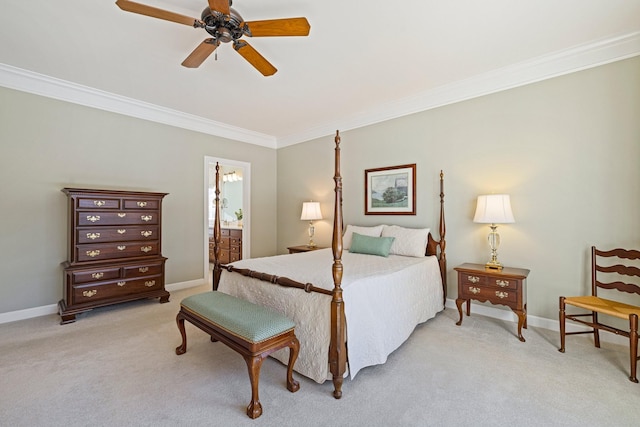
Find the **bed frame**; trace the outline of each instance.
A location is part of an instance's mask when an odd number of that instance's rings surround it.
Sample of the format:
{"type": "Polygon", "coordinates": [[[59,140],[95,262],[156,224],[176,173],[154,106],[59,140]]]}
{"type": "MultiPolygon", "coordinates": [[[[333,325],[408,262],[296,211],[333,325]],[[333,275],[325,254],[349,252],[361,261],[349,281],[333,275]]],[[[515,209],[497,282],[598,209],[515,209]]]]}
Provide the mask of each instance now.
{"type": "MultiPolygon", "coordinates": [[[[344,375],[347,369],[346,324],[341,284],[343,272],[342,258],[343,246],[342,236],[343,230],[342,200],[342,179],[340,171],[340,136],[337,130],[335,138],[335,171],[334,176],[335,188],[334,215],[332,244],[333,258],[332,272],[334,284],[333,290],[318,288],[309,283],[302,283],[287,278],[249,270],[236,268],[232,265],[224,265],[220,264],[221,230],[219,215],[219,165],[216,164],[215,208],[214,225],[214,251],[213,290],[217,290],[222,270],[239,273],[246,276],[282,286],[304,289],[307,293],[316,292],[332,296],[331,307],[331,339],[329,349],[329,364],[334,386],[333,396],[337,399],[342,398],[342,386],[344,375]]],[[[444,216],[444,199],[443,184],[444,174],[440,171],[440,196],[439,241],[434,240],[430,232],[425,256],[435,255],[438,259],[443,287],[443,303],[446,302],[446,269],[445,236],[446,230],[444,216]]]]}

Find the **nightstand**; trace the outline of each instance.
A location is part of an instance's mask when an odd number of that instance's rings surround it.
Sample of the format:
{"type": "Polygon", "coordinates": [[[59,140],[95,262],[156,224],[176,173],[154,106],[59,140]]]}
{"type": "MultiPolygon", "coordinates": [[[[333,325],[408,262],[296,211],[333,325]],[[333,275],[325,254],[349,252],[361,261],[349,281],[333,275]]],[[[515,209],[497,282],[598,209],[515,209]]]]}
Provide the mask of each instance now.
{"type": "Polygon", "coordinates": [[[487,269],[484,265],[466,263],[455,268],[458,273],[458,296],[456,303],[460,317],[456,325],[461,325],[463,318],[462,304],[466,302],[466,314],[470,317],[470,300],[474,299],[483,302],[488,301],[493,304],[507,305],[518,317],[518,337],[520,341],[525,342],[522,332],[522,327],[527,328],[526,300],[527,296],[526,287],[526,279],[529,273],[529,269],[513,268],[505,267],[501,270],[487,269]]]}
{"type": "Polygon", "coordinates": [[[320,249],[326,249],[323,247],[318,247],[320,246],[311,247],[306,245],[302,245],[300,246],[296,246],[288,247],[287,249],[289,250],[289,254],[292,254],[306,252],[312,251],[320,249]]]}

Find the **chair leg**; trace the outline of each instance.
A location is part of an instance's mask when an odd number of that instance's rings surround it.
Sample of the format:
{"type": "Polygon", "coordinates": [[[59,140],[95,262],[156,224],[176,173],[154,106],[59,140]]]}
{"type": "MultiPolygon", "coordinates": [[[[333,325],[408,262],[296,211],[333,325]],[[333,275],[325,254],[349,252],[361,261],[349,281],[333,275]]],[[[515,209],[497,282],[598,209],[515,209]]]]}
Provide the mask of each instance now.
{"type": "Polygon", "coordinates": [[[630,364],[631,362],[630,369],[631,371],[629,379],[633,382],[638,383],[638,380],[636,374],[637,369],[638,351],[638,316],[635,314],[631,314],[629,318],[630,320],[630,364]]]}
{"type": "MultiPolygon", "coordinates": [[[[600,344],[599,329],[595,327],[593,329],[594,337],[594,341],[595,347],[600,348],[600,344]]],[[[593,323],[597,325],[598,323],[598,313],[596,312],[592,312],[592,317],[593,323]]]]}
{"type": "Polygon", "coordinates": [[[565,297],[561,296],[559,299],[559,316],[560,338],[560,346],[559,351],[563,353],[565,352],[565,297]]]}

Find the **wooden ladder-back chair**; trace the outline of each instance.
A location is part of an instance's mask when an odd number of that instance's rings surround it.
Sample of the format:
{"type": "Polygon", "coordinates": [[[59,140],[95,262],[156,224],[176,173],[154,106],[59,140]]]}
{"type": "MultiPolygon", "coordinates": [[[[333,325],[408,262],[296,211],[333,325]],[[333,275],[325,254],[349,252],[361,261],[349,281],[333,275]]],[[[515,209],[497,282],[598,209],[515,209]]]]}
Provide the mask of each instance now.
{"type": "Polygon", "coordinates": [[[629,338],[630,352],[630,374],[629,379],[633,382],[639,382],[636,375],[638,356],[638,318],[640,314],[640,307],[614,300],[598,297],[597,292],[599,288],[615,290],[622,292],[640,294],[640,268],[638,268],[640,257],[640,251],[636,250],[615,249],[608,251],[601,251],[592,246],[591,251],[592,277],[592,296],[559,297],[559,306],[560,337],[561,343],[559,351],[565,353],[565,335],[593,333],[595,346],[600,348],[599,329],[624,336],[629,338]],[[629,321],[629,330],[623,330],[600,322],[598,314],[611,316],[629,321]],[[565,318],[588,326],[593,329],[577,332],[565,332],[565,318]],[[569,314],[565,312],[566,305],[572,306],[590,311],[592,313],[580,314],[569,314]],[[581,319],[586,316],[591,317],[591,321],[581,319]]]}

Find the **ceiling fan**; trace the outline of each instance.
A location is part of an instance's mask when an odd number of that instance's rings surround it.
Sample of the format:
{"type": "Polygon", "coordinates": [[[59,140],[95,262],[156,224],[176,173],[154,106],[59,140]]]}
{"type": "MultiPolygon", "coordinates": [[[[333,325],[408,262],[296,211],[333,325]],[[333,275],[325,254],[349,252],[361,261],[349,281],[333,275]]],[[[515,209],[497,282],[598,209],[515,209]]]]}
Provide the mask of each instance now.
{"type": "Polygon", "coordinates": [[[203,11],[200,19],[194,18],[146,5],[126,0],[117,0],[116,3],[122,10],[191,26],[195,28],[204,28],[212,37],[206,39],[180,64],[189,68],[197,68],[212,54],[221,43],[232,42],[234,49],[254,67],[266,77],[276,73],[277,69],[246,41],[241,37],[300,36],[308,36],[311,27],[305,17],[277,19],[245,22],[239,13],[231,7],[232,0],[208,0],[208,5],[203,11]]]}

